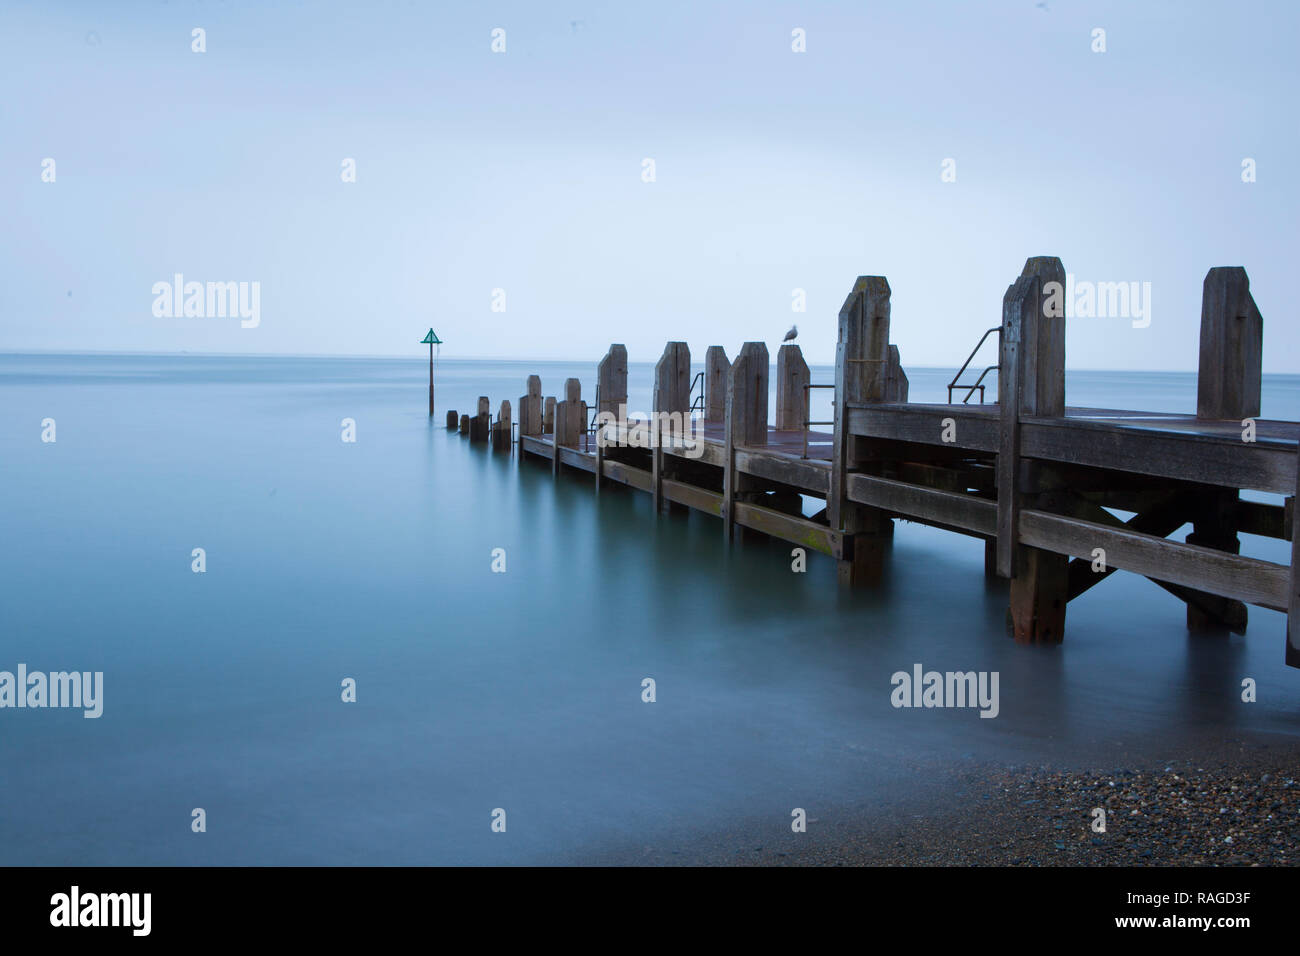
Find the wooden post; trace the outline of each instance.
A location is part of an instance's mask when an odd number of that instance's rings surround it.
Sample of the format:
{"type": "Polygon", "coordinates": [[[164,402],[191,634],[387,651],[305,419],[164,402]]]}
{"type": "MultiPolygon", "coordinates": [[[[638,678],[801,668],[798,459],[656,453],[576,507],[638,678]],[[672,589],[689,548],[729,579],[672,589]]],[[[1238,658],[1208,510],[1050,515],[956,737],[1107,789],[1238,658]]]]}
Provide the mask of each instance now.
{"type": "Polygon", "coordinates": [[[553,470],[558,475],[560,460],[560,447],[577,448],[584,425],[585,405],[581,400],[581,390],[580,381],[576,378],[568,378],[565,384],[565,399],[555,405],[554,421],[553,470]]]}
{"type": "Polygon", "coordinates": [[[1289,601],[1287,623],[1287,640],[1285,658],[1286,664],[1293,667],[1300,667],[1300,535],[1297,531],[1300,519],[1295,516],[1295,504],[1300,501],[1300,449],[1298,447],[1296,460],[1297,470],[1296,496],[1290,500],[1292,513],[1291,532],[1292,544],[1289,601]]]}
{"type": "MultiPolygon", "coordinates": [[[[598,363],[597,376],[598,401],[597,416],[608,414],[616,419],[620,418],[620,407],[626,415],[627,391],[627,350],[623,344],[611,344],[604,358],[598,363]]],[[[598,424],[595,436],[595,491],[599,495],[603,482],[604,450],[603,443],[604,439],[603,428],[598,424]]]]}
{"type": "Polygon", "coordinates": [[[536,375],[530,375],[527,380],[526,394],[520,397],[520,412],[519,423],[521,436],[540,436],[543,432],[542,400],[540,378],[536,375]]]}
{"type": "Polygon", "coordinates": [[[468,414],[463,414],[460,416],[459,427],[459,433],[463,436],[468,436],[470,428],[469,424],[470,418],[468,414]]]}
{"type": "Polygon", "coordinates": [[[497,422],[493,424],[492,443],[493,450],[510,452],[512,443],[512,410],[509,400],[501,400],[497,422]]]}
{"type": "Polygon", "coordinates": [[[469,435],[471,442],[488,442],[490,437],[490,428],[491,420],[489,399],[485,396],[480,396],[477,405],[477,413],[471,421],[469,435]]]}
{"type": "Polygon", "coordinates": [[[889,348],[886,387],[886,401],[892,403],[908,403],[909,381],[901,365],[900,351],[896,345],[891,344],[889,348]]]}
{"type": "Polygon", "coordinates": [[[1020,453],[1021,419],[1026,416],[1062,417],[1065,409],[1064,370],[1065,354],[1064,267],[1057,257],[1031,257],[1004,298],[999,380],[999,398],[1002,435],[998,455],[998,519],[997,566],[999,574],[1010,577],[1010,618],[1015,639],[1022,643],[1060,643],[1063,635],[1069,589],[1069,556],[1019,545],[1019,513],[1025,503],[1038,503],[1038,497],[1050,491],[1042,471],[1034,463],[1022,461],[1020,453]]]}
{"type": "Polygon", "coordinates": [[[776,431],[802,431],[808,418],[809,392],[804,386],[810,383],[810,371],[798,345],[793,343],[786,343],[779,348],[777,362],[776,408],[775,427],[776,431]]]}
{"type": "Polygon", "coordinates": [[[1249,291],[1249,279],[1243,267],[1216,267],[1209,270],[1204,280],[1200,332],[1197,418],[1238,421],[1259,416],[1261,404],[1262,318],[1249,291]]]}
{"type": "Polygon", "coordinates": [[[597,376],[598,402],[597,413],[607,412],[617,418],[620,405],[627,405],[627,350],[623,344],[611,344],[604,358],[598,363],[597,376]]]}
{"type": "Polygon", "coordinates": [[[718,424],[725,423],[728,379],[731,364],[723,347],[714,345],[708,348],[706,353],[704,386],[705,396],[705,422],[718,424]]]}
{"type": "Polygon", "coordinates": [[[1041,282],[1035,277],[1022,277],[1008,287],[1004,297],[1000,338],[999,387],[1000,439],[996,464],[998,496],[996,555],[996,569],[999,576],[1009,578],[1014,577],[1019,505],[1020,419],[1024,385],[1024,362],[1023,339],[1026,326],[1032,324],[1032,312],[1036,307],[1041,294],[1041,282]]]}
{"type": "Polygon", "coordinates": [[[556,399],[552,396],[547,396],[544,401],[543,424],[543,434],[554,434],[554,426],[556,399]]]}
{"type": "Polygon", "coordinates": [[[454,410],[449,410],[446,415],[446,429],[453,430],[457,428],[459,419],[457,412],[454,410]]]}
{"type": "Polygon", "coordinates": [[[735,465],[735,451],[738,446],[766,446],[768,436],[769,354],[764,342],[746,342],[728,371],[723,494],[723,527],[726,540],[731,541],[734,524],[734,503],[738,496],[748,491],[746,477],[738,474],[735,465]]]}
{"type": "Polygon", "coordinates": [[[690,352],[686,342],[669,342],[656,366],[653,390],[653,411],[651,423],[653,502],[656,513],[660,510],[662,503],[662,480],[666,476],[663,449],[665,426],[670,420],[668,416],[676,413],[685,428],[689,428],[690,388],[690,352]]]}
{"type": "Polygon", "coordinates": [[[847,496],[847,477],[857,466],[855,441],[846,427],[849,404],[887,401],[888,392],[889,334],[891,289],[884,276],[859,276],[840,311],[837,349],[834,430],[831,480],[826,509],[831,528],[845,532],[845,550],[838,562],[839,581],[846,586],[859,586],[873,582],[882,575],[885,551],[892,532],[892,519],[884,511],[850,502],[847,496]]]}
{"type": "MultiPolygon", "coordinates": [[[[1250,293],[1248,275],[1242,267],[1216,267],[1209,270],[1203,283],[1198,380],[1197,418],[1238,422],[1259,416],[1261,407],[1262,351],[1262,317],[1250,293]]],[[[1239,555],[1241,542],[1236,532],[1235,516],[1240,492],[1235,489],[1206,488],[1200,497],[1187,542],[1239,555]]],[[[1245,603],[1221,596],[1198,592],[1198,602],[1187,604],[1186,627],[1195,632],[1231,631],[1245,633],[1249,615],[1245,603]]]]}

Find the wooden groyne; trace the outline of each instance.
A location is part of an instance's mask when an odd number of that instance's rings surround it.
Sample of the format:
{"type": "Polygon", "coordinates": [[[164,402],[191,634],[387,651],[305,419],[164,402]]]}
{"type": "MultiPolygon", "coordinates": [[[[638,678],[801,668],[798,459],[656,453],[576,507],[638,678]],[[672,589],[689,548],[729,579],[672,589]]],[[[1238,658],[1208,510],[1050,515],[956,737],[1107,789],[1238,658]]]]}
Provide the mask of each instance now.
{"type": "Polygon", "coordinates": [[[868,587],[880,577],[896,519],[915,521],[985,541],[985,573],[1010,580],[1009,626],[1017,642],[1054,643],[1064,639],[1067,604],[1118,570],[1144,575],[1184,602],[1189,629],[1246,632],[1248,604],[1287,612],[1286,662],[1300,668],[1300,588],[1294,520],[1300,423],[1260,419],[1263,324],[1243,268],[1213,268],[1204,278],[1196,413],[1178,414],[1066,406],[1064,268],[1057,257],[1034,257],[1007,290],[998,327],[999,361],[975,382],[953,383],[948,403],[911,403],[898,349],[890,343],[890,286],[883,276],[859,277],[839,313],[835,383],[812,384],[798,345],[786,344],[777,352],[775,421],[769,423],[770,355],[764,342],[746,342],[733,362],[719,345],[708,348],[703,372],[692,380],[687,343],[669,342],[655,368],[652,408],[647,418],[620,417],[627,403],[627,350],[614,344],[598,365],[595,403],[587,405],[577,378],[565,381],[562,398],[544,397],[539,376],[529,376],[519,407],[517,441],[511,442],[511,403],[502,402],[495,422],[483,397],[474,418],[448,413],[447,426],[507,452],[517,443],[521,461],[531,458],[592,475],[596,492],[610,482],[650,493],[657,510],[691,508],[717,517],[729,542],[738,528],[775,537],[834,557],[843,584],[868,587]],[[1240,555],[1241,532],[1292,541],[1290,567],[1240,555]],[[833,387],[833,423],[810,422],[809,390],[833,387]],[[997,371],[996,402],[971,402],[992,371],[997,371]],[[1282,495],[1284,505],[1244,500],[1243,490],[1282,495]],[[805,515],[804,496],[824,501],[824,508],[805,515]],[[1183,542],[1168,537],[1189,523],[1193,529],[1183,542]]]}

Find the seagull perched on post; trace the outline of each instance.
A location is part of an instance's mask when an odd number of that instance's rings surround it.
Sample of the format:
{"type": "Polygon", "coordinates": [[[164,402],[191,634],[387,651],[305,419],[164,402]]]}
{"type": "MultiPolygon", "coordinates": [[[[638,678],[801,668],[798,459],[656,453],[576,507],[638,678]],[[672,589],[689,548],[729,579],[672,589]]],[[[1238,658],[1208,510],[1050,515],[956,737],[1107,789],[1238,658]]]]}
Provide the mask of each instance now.
{"type": "Polygon", "coordinates": [[[798,335],[797,325],[793,325],[785,335],[783,342],[793,341],[798,335]]]}

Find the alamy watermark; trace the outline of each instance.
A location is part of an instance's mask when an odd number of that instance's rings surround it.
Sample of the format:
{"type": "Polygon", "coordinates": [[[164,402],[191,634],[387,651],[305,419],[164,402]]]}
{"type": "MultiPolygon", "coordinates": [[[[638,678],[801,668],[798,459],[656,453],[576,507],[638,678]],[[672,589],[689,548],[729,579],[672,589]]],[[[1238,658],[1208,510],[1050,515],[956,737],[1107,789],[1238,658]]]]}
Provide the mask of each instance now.
{"type": "Polygon", "coordinates": [[[181,317],[206,318],[240,317],[242,328],[256,328],[260,323],[260,281],[199,282],[195,281],[186,282],[181,273],[175,273],[171,283],[160,281],[153,284],[151,292],[155,297],[152,308],[153,316],[161,318],[181,317]]]}
{"type": "Polygon", "coordinates": [[[26,663],[18,663],[16,672],[0,671],[0,708],[82,708],[86,719],[100,718],[103,708],[103,672],[28,672],[26,663]]]}
{"type": "Polygon", "coordinates": [[[629,415],[626,404],[619,404],[617,414],[602,410],[595,419],[597,445],[602,449],[610,447],[651,448],[661,447],[681,450],[684,457],[698,459],[704,455],[704,423],[702,419],[692,418],[688,412],[658,412],[648,415],[638,412],[629,415]]]}
{"type": "Polygon", "coordinates": [[[995,718],[1000,711],[999,692],[999,672],[952,672],[924,671],[922,663],[914,663],[912,672],[898,671],[891,676],[891,684],[895,685],[890,698],[893,708],[923,707],[927,708],[940,707],[952,708],[979,707],[981,718],[995,718]]]}
{"type": "Polygon", "coordinates": [[[1059,282],[1049,281],[1043,285],[1044,314],[1050,317],[1067,318],[1131,318],[1133,328],[1147,328],[1151,323],[1151,282],[1126,281],[1110,282],[1076,281],[1074,275],[1067,273],[1064,288],[1059,282]]]}

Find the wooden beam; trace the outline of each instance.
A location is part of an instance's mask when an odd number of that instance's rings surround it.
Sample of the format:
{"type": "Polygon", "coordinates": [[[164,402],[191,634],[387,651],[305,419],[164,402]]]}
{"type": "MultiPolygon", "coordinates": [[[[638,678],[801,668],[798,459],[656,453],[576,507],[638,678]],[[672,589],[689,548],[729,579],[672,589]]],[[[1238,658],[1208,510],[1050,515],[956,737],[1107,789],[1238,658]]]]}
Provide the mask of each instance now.
{"type": "Polygon", "coordinates": [[[1020,539],[1025,544],[1058,554],[1091,558],[1092,550],[1098,547],[1105,549],[1107,564],[1152,578],[1278,610],[1286,610],[1290,586],[1289,570],[1284,566],[1110,526],[1026,508],[1020,515],[1020,539]]]}
{"type": "Polygon", "coordinates": [[[993,535],[997,533],[999,512],[995,503],[971,495],[939,490],[905,482],[862,474],[853,474],[848,479],[850,500],[929,523],[934,523],[980,535],[993,535]]]}

